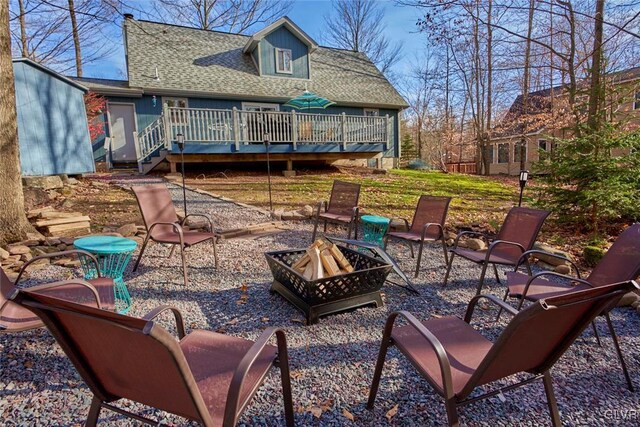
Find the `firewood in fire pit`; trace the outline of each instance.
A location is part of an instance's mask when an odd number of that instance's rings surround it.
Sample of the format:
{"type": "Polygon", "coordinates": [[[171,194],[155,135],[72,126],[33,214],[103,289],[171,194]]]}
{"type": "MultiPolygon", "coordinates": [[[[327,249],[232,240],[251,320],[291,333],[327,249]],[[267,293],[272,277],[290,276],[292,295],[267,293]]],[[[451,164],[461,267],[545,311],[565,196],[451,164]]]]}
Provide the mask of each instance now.
{"type": "Polygon", "coordinates": [[[319,239],[314,242],[298,260],[290,267],[299,273],[308,280],[314,280],[341,274],[346,274],[354,271],[354,269],[337,246],[330,242],[319,239]]]}

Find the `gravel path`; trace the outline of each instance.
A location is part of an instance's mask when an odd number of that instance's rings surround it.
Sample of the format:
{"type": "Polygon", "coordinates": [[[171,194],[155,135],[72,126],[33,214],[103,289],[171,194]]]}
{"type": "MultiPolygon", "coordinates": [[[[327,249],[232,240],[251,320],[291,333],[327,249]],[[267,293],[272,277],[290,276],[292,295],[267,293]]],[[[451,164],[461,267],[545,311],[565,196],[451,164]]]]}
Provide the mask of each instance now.
{"type": "MultiPolygon", "coordinates": [[[[254,340],[266,326],[280,326],[286,330],[291,361],[293,394],[297,425],[326,426],[445,425],[446,417],[442,401],[395,348],[389,352],[374,412],[366,410],[365,405],[385,319],[392,310],[408,310],[421,319],[436,315],[463,315],[468,302],[474,294],[480,271],[475,265],[458,260],[449,286],[443,289],[444,263],[440,247],[427,248],[417,285],[423,297],[417,297],[396,286],[383,287],[385,306],[378,308],[367,308],[322,318],[317,325],[303,326],[303,316],[279,296],[268,292],[271,276],[263,255],[264,251],[308,246],[313,225],[309,222],[289,223],[290,229],[279,234],[254,240],[226,240],[219,247],[221,271],[213,269],[213,249],[207,244],[191,249],[188,259],[191,283],[186,290],[182,284],[179,256],[168,259],[168,248],[152,244],[136,273],[128,271],[126,278],[134,303],[130,315],[141,316],[159,304],[171,304],[182,310],[188,329],[224,330],[228,334],[254,340]],[[389,419],[385,415],[397,405],[397,413],[389,419]],[[322,409],[320,419],[313,415],[316,407],[322,409]],[[243,284],[247,287],[247,298],[241,298],[243,284]]],[[[92,395],[46,329],[0,336],[0,425],[77,425],[85,420],[92,395]]],[[[590,329],[574,344],[552,371],[562,422],[568,425],[637,425],[640,411],[640,394],[627,391],[604,321],[598,321],[604,347],[598,347],[590,329]]],[[[535,383],[505,394],[505,403],[496,397],[460,409],[463,425],[550,425],[542,384],[535,383]]],[[[264,214],[193,192],[187,194],[190,211],[211,213],[218,228],[230,228],[269,220],[264,214]]],[[[241,425],[283,425],[279,371],[273,370],[242,418],[241,425]]],[[[640,317],[632,309],[620,308],[612,316],[635,384],[640,388],[640,317]]],[[[492,323],[495,311],[480,311],[475,324],[493,337],[503,324],[492,323]]],[[[406,272],[412,271],[414,264],[405,246],[394,244],[388,249],[406,272]]],[[[128,407],[162,418],[165,425],[186,425],[183,419],[124,403],[128,407]]],[[[102,425],[135,425],[117,415],[103,410],[102,425]]],[[[503,288],[491,279],[485,292],[502,296],[503,288]]],[[[56,277],[59,271],[53,267],[36,273],[40,277],[56,277]]],[[[181,201],[181,189],[172,185],[172,193],[179,207],[181,201]]],[[[330,234],[344,234],[344,229],[329,227],[330,234]]],[[[163,318],[160,323],[170,325],[169,318],[163,318]]]]}

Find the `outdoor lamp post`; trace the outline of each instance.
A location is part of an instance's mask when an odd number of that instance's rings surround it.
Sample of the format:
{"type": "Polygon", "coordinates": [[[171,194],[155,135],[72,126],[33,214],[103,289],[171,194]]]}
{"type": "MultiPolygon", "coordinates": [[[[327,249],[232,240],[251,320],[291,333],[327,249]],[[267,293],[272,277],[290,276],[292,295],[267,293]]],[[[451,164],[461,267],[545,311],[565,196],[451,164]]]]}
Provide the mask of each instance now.
{"type": "Polygon", "coordinates": [[[181,154],[181,168],[182,180],[183,198],[183,202],[184,214],[186,218],[187,212],[186,193],[185,180],[184,159],[185,137],[181,132],[176,135],[176,142],[181,154]]]}
{"type": "Polygon", "coordinates": [[[529,175],[529,171],[527,170],[521,170],[520,172],[519,179],[520,193],[519,198],[519,202],[518,206],[520,207],[522,202],[523,192],[524,189],[527,183],[529,175]]]}
{"type": "Polygon", "coordinates": [[[269,144],[270,135],[266,132],[263,137],[265,146],[267,163],[268,178],[268,182],[269,200],[270,210],[273,211],[272,198],[271,180],[270,177],[270,168],[269,147],[270,142],[269,144]]]}

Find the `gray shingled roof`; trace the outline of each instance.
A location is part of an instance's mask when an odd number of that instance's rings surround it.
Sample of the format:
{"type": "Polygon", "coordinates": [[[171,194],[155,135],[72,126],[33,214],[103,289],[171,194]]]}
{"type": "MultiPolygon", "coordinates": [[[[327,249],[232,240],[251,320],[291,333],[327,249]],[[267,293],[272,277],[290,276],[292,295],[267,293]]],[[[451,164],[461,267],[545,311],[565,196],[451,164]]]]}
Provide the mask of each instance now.
{"type": "Polygon", "coordinates": [[[310,55],[311,63],[311,80],[282,77],[260,76],[250,55],[241,53],[250,36],[202,30],[137,20],[126,20],[125,26],[128,60],[129,85],[160,94],[175,92],[184,92],[193,95],[243,99],[260,99],[276,101],[285,101],[300,94],[307,84],[308,89],[341,105],[405,108],[407,104],[396,90],[363,53],[320,47],[310,55]],[[160,80],[155,79],[156,67],[160,80]]]}

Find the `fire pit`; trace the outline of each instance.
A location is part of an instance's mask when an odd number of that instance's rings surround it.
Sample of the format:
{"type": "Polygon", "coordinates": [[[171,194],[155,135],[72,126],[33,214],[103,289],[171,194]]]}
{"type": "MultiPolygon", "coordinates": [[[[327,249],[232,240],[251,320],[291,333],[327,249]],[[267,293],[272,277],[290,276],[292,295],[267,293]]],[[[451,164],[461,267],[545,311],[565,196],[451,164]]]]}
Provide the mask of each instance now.
{"type": "Polygon", "coordinates": [[[296,249],[264,253],[273,275],[274,280],[270,290],[278,293],[303,312],[306,316],[307,324],[315,324],[320,316],[343,311],[364,305],[375,304],[377,308],[382,305],[380,290],[393,266],[381,260],[344,247],[339,248],[354,269],[351,273],[341,274],[314,280],[308,280],[291,267],[306,253],[306,249],[296,249]]]}

